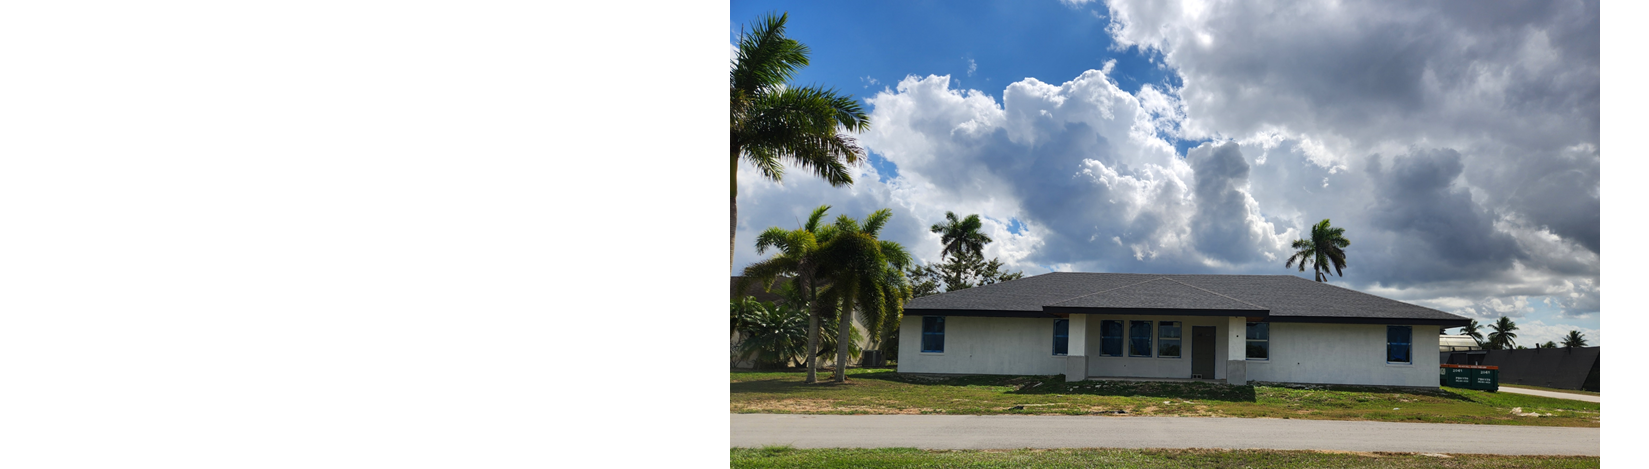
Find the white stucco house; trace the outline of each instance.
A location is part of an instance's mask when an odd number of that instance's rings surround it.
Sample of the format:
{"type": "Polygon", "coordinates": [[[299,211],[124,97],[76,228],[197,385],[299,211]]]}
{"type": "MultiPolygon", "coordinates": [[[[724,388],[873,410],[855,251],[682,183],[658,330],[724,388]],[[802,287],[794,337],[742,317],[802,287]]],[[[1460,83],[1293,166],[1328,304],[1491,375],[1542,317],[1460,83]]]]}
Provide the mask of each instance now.
{"type": "Polygon", "coordinates": [[[1174,275],[1106,273],[1051,273],[914,299],[905,304],[899,344],[899,373],[1049,375],[1064,374],[1070,382],[1100,377],[1217,379],[1230,384],[1259,382],[1438,387],[1439,329],[1466,326],[1468,318],[1290,275],[1174,275]]]}

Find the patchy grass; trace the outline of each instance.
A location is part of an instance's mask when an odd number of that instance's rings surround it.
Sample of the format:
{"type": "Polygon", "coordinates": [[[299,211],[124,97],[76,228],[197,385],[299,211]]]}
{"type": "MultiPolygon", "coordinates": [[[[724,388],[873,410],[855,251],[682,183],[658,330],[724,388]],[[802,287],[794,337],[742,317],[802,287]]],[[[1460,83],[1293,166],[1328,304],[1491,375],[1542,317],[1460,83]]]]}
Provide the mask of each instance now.
{"type": "Polygon", "coordinates": [[[1582,390],[1578,390],[1555,388],[1516,384],[1511,384],[1499,383],[1499,387],[1511,387],[1528,389],[1545,391],[1587,395],[1594,396],[1600,396],[1600,392],[1595,392],[1582,390]]]}
{"type": "Polygon", "coordinates": [[[1558,456],[1514,456],[1451,454],[1375,453],[1308,451],[1191,449],[1028,449],[1005,451],[979,450],[924,450],[909,448],[865,449],[796,449],[785,447],[767,447],[758,449],[732,448],[730,465],[737,468],[796,467],[825,468],[901,467],[993,467],[1034,468],[1046,467],[1215,468],[1592,468],[1600,466],[1600,457],[1558,456]]]}
{"type": "Polygon", "coordinates": [[[1453,388],[1427,390],[1340,386],[1232,386],[1210,383],[1129,381],[1092,381],[1065,383],[1062,376],[960,376],[946,377],[902,375],[886,369],[850,369],[847,384],[803,384],[803,372],[731,372],[730,412],[741,413],[880,414],[929,414],[1126,415],[1236,417],[1587,427],[1599,427],[1600,407],[1599,403],[1453,388]]]}

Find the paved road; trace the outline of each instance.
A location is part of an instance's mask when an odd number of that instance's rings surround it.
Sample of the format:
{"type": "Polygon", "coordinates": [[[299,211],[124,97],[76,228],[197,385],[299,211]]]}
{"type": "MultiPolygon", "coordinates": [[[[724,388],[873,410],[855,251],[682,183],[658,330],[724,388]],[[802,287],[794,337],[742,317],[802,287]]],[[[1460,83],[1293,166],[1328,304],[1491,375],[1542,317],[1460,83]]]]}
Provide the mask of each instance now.
{"type": "Polygon", "coordinates": [[[1504,386],[1499,386],[1498,392],[1505,392],[1530,395],[1563,399],[1568,399],[1586,401],[1590,402],[1601,403],[1600,396],[1539,390],[1504,386]]]}
{"type": "Polygon", "coordinates": [[[731,447],[790,445],[800,448],[863,447],[914,447],[928,449],[1006,449],[1029,448],[1196,448],[1322,450],[1531,455],[1600,455],[1600,429],[1578,428],[1308,420],[1166,417],[897,415],[829,415],[731,414],[731,447]]]}

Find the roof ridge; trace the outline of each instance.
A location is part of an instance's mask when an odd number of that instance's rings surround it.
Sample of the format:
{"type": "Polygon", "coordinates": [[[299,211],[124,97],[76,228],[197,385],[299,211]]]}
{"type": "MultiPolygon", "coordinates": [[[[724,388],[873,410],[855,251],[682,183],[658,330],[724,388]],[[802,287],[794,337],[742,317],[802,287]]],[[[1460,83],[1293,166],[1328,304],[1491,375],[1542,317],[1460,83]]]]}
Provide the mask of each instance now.
{"type": "Polygon", "coordinates": [[[1126,288],[1163,279],[1173,280],[1165,276],[1158,275],[1158,277],[1143,281],[1087,294],[1080,295],[1052,302],[1051,304],[1056,304],[1090,296],[1097,295],[1124,288],[1126,288]]]}
{"type": "Polygon", "coordinates": [[[1186,283],[1170,278],[1168,278],[1169,280],[1182,285],[1210,293],[1220,297],[1224,298],[1244,304],[1269,311],[1269,307],[1258,305],[1225,295],[1224,294],[1186,283]]]}

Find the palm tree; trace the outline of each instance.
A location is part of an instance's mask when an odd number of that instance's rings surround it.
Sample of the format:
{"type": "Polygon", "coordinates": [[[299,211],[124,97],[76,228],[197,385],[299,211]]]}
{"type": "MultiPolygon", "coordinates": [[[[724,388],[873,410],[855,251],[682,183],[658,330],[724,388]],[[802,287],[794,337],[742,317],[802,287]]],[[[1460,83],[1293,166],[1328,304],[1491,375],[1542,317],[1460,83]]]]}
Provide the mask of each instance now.
{"type": "Polygon", "coordinates": [[[798,229],[789,231],[776,227],[771,227],[758,236],[756,246],[758,253],[766,253],[770,248],[778,251],[773,257],[747,266],[738,289],[743,292],[744,282],[755,281],[767,285],[780,275],[791,275],[799,285],[800,291],[808,313],[807,340],[807,383],[816,383],[816,379],[819,344],[820,302],[816,301],[818,288],[816,273],[822,244],[834,235],[835,226],[819,224],[831,206],[821,205],[812,212],[806,224],[798,229]]]}
{"type": "Polygon", "coordinates": [[[1576,330],[1571,330],[1568,335],[1563,338],[1562,346],[1566,348],[1573,348],[1586,347],[1587,343],[1584,334],[1576,330]]]}
{"type": "Polygon", "coordinates": [[[820,278],[828,278],[831,284],[829,291],[821,295],[820,303],[839,305],[836,369],[833,380],[839,383],[846,381],[851,325],[854,310],[858,310],[866,327],[879,343],[891,323],[896,324],[904,300],[910,298],[911,288],[902,271],[911,264],[911,258],[902,246],[895,242],[877,239],[880,230],[891,216],[890,209],[881,209],[868,216],[863,224],[845,215],[838,217],[832,238],[821,248],[823,255],[818,270],[820,278]]]}
{"type": "Polygon", "coordinates": [[[1332,267],[1334,273],[1343,277],[1343,269],[1347,264],[1343,249],[1349,246],[1350,241],[1343,237],[1344,229],[1332,227],[1329,219],[1324,219],[1312,227],[1310,239],[1299,239],[1293,242],[1292,247],[1298,251],[1285,261],[1285,268],[1292,267],[1298,261],[1299,271],[1304,272],[1308,263],[1312,265],[1316,281],[1325,282],[1332,267]]]}
{"type": "Polygon", "coordinates": [[[758,368],[764,364],[783,366],[788,365],[791,361],[804,355],[804,343],[806,335],[806,313],[795,305],[773,305],[769,304],[755,310],[745,318],[739,331],[742,338],[737,350],[741,358],[750,359],[758,368]]]}
{"type": "Polygon", "coordinates": [[[1492,332],[1488,335],[1489,344],[1491,349],[1500,350],[1508,350],[1514,348],[1517,335],[1513,331],[1519,330],[1516,324],[1507,317],[1502,316],[1494,323],[1489,326],[1492,332]]]}
{"type": "Polygon", "coordinates": [[[953,212],[947,211],[945,216],[948,222],[931,225],[930,231],[942,235],[941,241],[943,245],[941,257],[952,256],[967,252],[982,256],[982,250],[985,244],[992,242],[989,237],[979,232],[982,227],[982,223],[978,214],[970,215],[963,219],[959,219],[953,212]]]}
{"type": "Polygon", "coordinates": [[[1483,343],[1484,336],[1480,329],[1481,325],[1474,319],[1472,319],[1467,326],[1461,327],[1460,334],[1470,336],[1481,347],[1483,343]]]}
{"type": "Polygon", "coordinates": [[[1551,340],[1547,342],[1539,345],[1538,348],[1553,349],[1557,348],[1557,344],[1551,340]]]}
{"type": "Polygon", "coordinates": [[[751,163],[764,177],[781,182],[783,173],[782,160],[811,171],[833,186],[851,185],[852,179],[844,163],[857,163],[864,152],[854,138],[841,132],[861,132],[869,129],[868,118],[851,96],[840,95],[833,89],[788,86],[788,82],[808,61],[809,47],[785,36],[786,14],[777,16],[767,15],[751,25],[748,32],[741,30],[737,52],[730,69],[730,173],[731,185],[730,208],[730,267],[736,233],[737,215],[737,173],[741,157],[751,163]]]}

